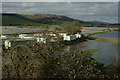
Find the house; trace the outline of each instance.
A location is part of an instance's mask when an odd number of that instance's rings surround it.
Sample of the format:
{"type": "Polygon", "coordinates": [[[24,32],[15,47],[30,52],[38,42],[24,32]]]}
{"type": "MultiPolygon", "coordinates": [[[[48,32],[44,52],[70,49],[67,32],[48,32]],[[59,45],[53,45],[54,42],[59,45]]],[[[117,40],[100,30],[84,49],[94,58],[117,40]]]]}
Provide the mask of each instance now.
{"type": "Polygon", "coordinates": [[[74,35],[66,35],[68,36],[64,36],[63,39],[63,40],[70,41],[76,40],[76,36],[74,35]]]}
{"type": "Polygon", "coordinates": [[[46,38],[36,38],[38,43],[46,43],[46,38]]]}

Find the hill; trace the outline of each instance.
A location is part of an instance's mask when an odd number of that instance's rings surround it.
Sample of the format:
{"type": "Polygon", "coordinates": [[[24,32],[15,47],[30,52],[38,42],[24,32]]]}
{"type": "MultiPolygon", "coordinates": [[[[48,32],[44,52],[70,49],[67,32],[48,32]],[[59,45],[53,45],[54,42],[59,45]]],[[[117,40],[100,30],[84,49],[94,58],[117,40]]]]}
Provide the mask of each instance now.
{"type": "Polygon", "coordinates": [[[47,24],[48,25],[59,25],[66,21],[77,21],[81,24],[79,25],[86,26],[91,26],[89,27],[96,26],[101,26],[99,25],[104,26],[109,25],[109,23],[94,21],[93,22],[91,21],[87,22],[75,19],[65,16],[58,15],[44,14],[13,14],[3,13],[2,16],[2,25],[5,26],[22,26],[26,25],[31,26],[38,26],[47,24]]]}
{"type": "Polygon", "coordinates": [[[21,16],[17,14],[2,14],[2,25],[5,26],[19,26],[17,25],[22,26],[27,24],[30,25],[42,25],[39,23],[31,21],[28,19],[21,16]]]}
{"type": "Polygon", "coordinates": [[[5,26],[22,26],[26,25],[31,26],[37,26],[46,24],[51,25],[59,25],[66,21],[79,21],[81,25],[89,25],[89,23],[82,21],[71,18],[64,16],[57,15],[45,14],[9,14],[6,13],[2,14],[2,25],[5,26]]]}

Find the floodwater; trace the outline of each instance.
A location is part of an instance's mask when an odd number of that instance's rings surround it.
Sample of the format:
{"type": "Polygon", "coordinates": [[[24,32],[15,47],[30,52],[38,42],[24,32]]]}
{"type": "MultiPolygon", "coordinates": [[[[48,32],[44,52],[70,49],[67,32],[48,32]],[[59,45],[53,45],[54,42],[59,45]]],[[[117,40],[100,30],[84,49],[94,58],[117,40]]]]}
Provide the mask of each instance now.
{"type": "Polygon", "coordinates": [[[91,36],[93,37],[97,37],[102,38],[111,39],[118,40],[119,39],[120,41],[120,35],[119,37],[120,33],[120,32],[116,31],[112,31],[112,32],[102,34],[98,34],[91,36]]]}
{"type": "MultiPolygon", "coordinates": [[[[105,66],[109,65],[113,63],[116,55],[119,54],[120,54],[119,52],[118,54],[118,49],[119,51],[118,46],[118,45],[116,45],[112,43],[105,42],[93,40],[89,40],[80,44],[79,43],[74,45],[66,46],[64,50],[69,53],[76,51],[84,50],[91,49],[99,49],[99,51],[92,54],[92,57],[98,61],[99,62],[103,64],[105,65],[103,66],[105,66]],[[83,45],[84,44],[84,46],[80,46],[83,45]]],[[[118,32],[116,31],[112,32],[110,32],[106,34],[107,33],[101,34],[100,34],[102,37],[110,39],[118,39],[118,32]],[[110,36],[111,35],[113,36],[110,36]]],[[[95,35],[95,37],[99,37],[99,35],[95,35]]],[[[120,44],[119,46],[120,47],[120,44]]]]}
{"type": "Polygon", "coordinates": [[[84,33],[93,33],[100,32],[100,30],[104,30],[111,29],[109,30],[119,29],[117,28],[110,28],[98,27],[83,27],[83,29],[87,29],[89,31],[87,32],[81,32],[84,33]]]}
{"type": "MultiPolygon", "coordinates": [[[[27,30],[23,29],[22,31],[22,29],[18,29],[18,27],[13,26],[15,27],[10,26],[12,27],[7,26],[9,27],[5,26],[2,26],[4,27],[0,26],[1,30],[2,28],[2,33],[0,34],[10,34],[23,33],[36,32],[41,32],[41,30],[34,30],[28,29],[30,30],[25,29],[27,30]],[[12,30],[12,29],[16,29],[17,30],[12,30]]],[[[35,28],[33,29],[37,29],[39,28],[35,28]]]]}

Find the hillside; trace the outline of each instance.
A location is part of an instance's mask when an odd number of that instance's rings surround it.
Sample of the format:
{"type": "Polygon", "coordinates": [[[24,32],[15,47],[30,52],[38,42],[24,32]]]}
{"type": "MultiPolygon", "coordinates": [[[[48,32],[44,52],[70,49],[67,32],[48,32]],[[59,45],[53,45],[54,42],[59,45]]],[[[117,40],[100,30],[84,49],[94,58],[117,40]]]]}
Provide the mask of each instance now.
{"type": "Polygon", "coordinates": [[[28,14],[8,14],[4,13],[6,14],[2,14],[2,25],[5,26],[21,26],[26,25],[30,26],[39,25],[37,26],[45,24],[52,25],[59,25],[66,21],[79,21],[81,25],[90,25],[86,22],[74,19],[64,16],[53,15],[47,14],[34,14],[36,15],[28,14]]]}
{"type": "Polygon", "coordinates": [[[65,16],[58,15],[44,14],[11,14],[5,13],[3,14],[2,15],[2,25],[5,26],[22,26],[26,25],[31,26],[38,26],[46,24],[49,25],[59,25],[66,21],[79,21],[80,25],[85,26],[91,26],[89,27],[96,26],[101,26],[99,25],[104,26],[109,25],[109,23],[105,24],[107,23],[94,21],[92,22],[93,21],[87,22],[75,19],[65,16]]]}
{"type": "Polygon", "coordinates": [[[2,14],[2,25],[5,26],[19,26],[17,25],[22,26],[27,24],[30,25],[42,25],[40,23],[34,22],[27,19],[19,15],[15,14],[2,14]]]}

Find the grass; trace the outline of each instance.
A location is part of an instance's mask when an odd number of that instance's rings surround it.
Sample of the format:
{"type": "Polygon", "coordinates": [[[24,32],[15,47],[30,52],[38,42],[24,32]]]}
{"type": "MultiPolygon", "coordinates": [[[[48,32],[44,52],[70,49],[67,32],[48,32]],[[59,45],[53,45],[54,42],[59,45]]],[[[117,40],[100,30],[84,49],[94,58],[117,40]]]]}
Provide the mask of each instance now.
{"type": "Polygon", "coordinates": [[[102,38],[96,38],[96,40],[106,42],[115,43],[113,44],[118,44],[119,45],[120,44],[119,40],[108,39],[102,38]]]}
{"type": "Polygon", "coordinates": [[[92,30],[101,31],[101,29],[86,29],[88,30],[92,30]]]}
{"type": "Polygon", "coordinates": [[[33,22],[28,20],[16,15],[17,16],[3,16],[2,20],[2,22],[3,20],[2,25],[8,25],[6,26],[11,25],[18,25],[22,26],[27,24],[30,25],[42,25],[39,23],[33,22]]]}
{"type": "Polygon", "coordinates": [[[99,51],[99,49],[89,49],[84,51],[85,53],[85,55],[90,55],[94,53],[99,51]]]}

